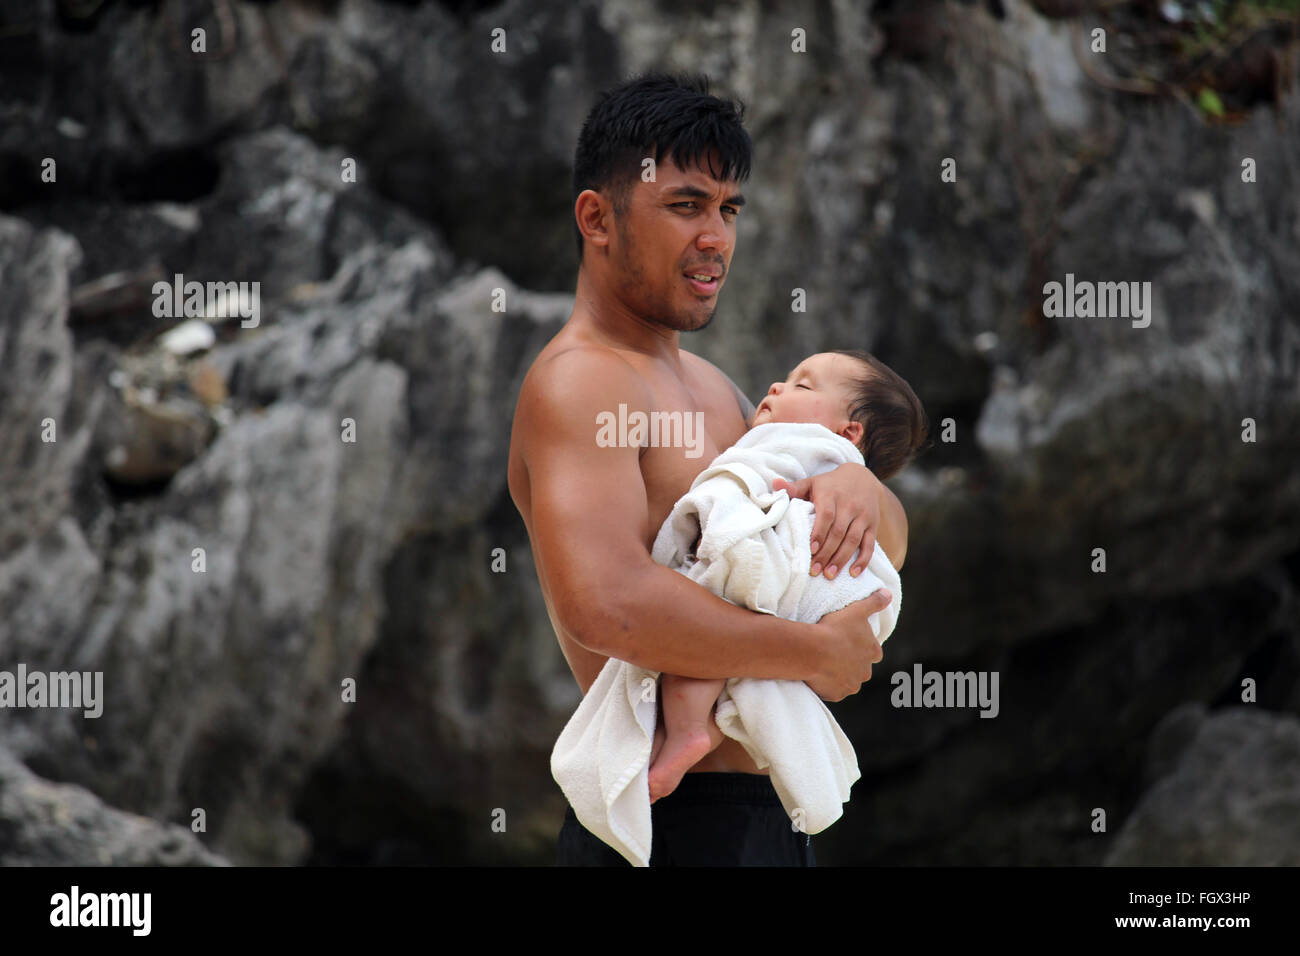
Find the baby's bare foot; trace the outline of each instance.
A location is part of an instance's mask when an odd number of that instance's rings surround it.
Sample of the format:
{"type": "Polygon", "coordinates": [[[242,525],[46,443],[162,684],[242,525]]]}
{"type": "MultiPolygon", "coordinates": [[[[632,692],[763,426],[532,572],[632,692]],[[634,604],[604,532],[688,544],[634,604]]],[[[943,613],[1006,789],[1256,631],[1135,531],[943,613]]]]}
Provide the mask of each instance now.
{"type": "Polygon", "coordinates": [[[715,747],[706,728],[701,727],[687,732],[668,735],[649,769],[649,790],[651,803],[675,790],[685,773],[715,747]]]}

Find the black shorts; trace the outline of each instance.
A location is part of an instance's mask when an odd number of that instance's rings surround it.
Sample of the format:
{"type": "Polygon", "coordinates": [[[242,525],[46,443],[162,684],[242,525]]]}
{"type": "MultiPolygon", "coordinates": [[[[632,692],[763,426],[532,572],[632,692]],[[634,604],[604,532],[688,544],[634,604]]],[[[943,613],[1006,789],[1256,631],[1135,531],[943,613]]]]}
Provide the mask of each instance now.
{"type": "MultiPolygon", "coordinates": [[[[675,791],[651,805],[653,835],[650,866],[780,866],[805,867],[816,866],[810,835],[795,830],[768,777],[759,774],[698,772],[686,774],[675,791]]],[[[572,808],[568,806],[558,840],[557,866],[631,866],[621,855],[582,826],[572,808]]]]}

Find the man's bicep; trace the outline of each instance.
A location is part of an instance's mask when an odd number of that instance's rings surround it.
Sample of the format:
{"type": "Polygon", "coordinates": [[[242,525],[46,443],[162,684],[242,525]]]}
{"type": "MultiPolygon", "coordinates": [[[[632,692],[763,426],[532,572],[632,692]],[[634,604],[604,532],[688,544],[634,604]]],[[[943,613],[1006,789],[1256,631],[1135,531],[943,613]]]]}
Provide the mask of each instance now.
{"type": "Polygon", "coordinates": [[[628,445],[619,431],[619,405],[631,405],[630,414],[642,405],[637,389],[590,374],[569,379],[562,388],[539,397],[531,412],[528,463],[534,542],[540,566],[562,624],[572,632],[582,631],[582,613],[591,601],[612,597],[618,586],[650,559],[645,544],[649,521],[647,495],[640,468],[639,447],[628,445]]]}
{"type": "Polygon", "coordinates": [[[530,462],[533,521],[543,559],[563,558],[566,564],[582,566],[587,572],[596,572],[608,560],[633,547],[646,557],[644,542],[648,524],[648,508],[645,488],[639,467],[638,449],[625,447],[595,448],[589,435],[584,443],[554,439],[535,466],[530,462]]]}
{"type": "Polygon", "coordinates": [[[901,570],[907,551],[908,528],[906,516],[900,500],[888,487],[882,484],[881,512],[880,527],[877,540],[896,570],[901,570]]]}

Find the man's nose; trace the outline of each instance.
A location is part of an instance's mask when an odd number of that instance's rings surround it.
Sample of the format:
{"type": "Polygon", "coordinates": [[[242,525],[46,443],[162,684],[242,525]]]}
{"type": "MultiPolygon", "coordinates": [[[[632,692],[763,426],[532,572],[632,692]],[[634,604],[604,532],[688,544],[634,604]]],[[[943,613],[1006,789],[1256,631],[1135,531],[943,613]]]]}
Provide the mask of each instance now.
{"type": "Polygon", "coordinates": [[[697,247],[702,250],[709,249],[722,253],[726,252],[730,245],[730,239],[727,227],[719,212],[711,217],[705,225],[697,239],[697,247]]]}

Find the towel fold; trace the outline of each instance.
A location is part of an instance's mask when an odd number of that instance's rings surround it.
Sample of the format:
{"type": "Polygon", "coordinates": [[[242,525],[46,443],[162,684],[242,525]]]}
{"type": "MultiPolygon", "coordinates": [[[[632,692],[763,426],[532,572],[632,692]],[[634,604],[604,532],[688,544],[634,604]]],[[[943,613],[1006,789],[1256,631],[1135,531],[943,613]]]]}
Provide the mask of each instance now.
{"type": "MultiPolygon", "coordinates": [[[[679,572],[732,603],[794,621],[813,622],[886,586],[893,602],[869,619],[877,640],[883,643],[893,631],[901,608],[901,581],[878,543],[866,568],[856,579],[843,572],[834,579],[809,576],[813,506],[771,487],[777,477],[793,482],[863,459],[856,446],[818,424],[770,423],[756,426],[703,470],[661,526],[651,553],[656,562],[679,572]]],[[[652,838],[648,770],[656,721],[657,672],[610,658],[559,737],[552,755],[552,772],[581,824],[637,866],[648,866],[652,838]]],[[[719,699],[714,719],[723,733],[741,744],[760,768],[770,769],[772,783],[792,821],[807,833],[818,833],[837,820],[860,773],[853,748],[824,703],[804,682],[731,678],[719,699]]]]}

